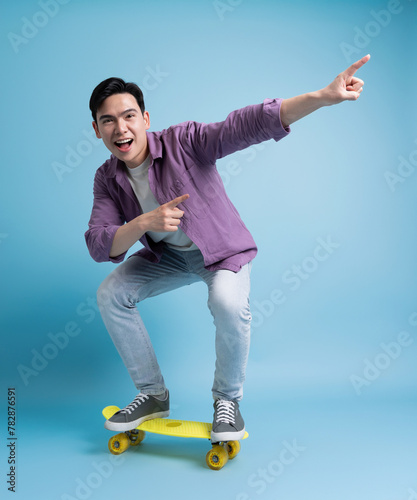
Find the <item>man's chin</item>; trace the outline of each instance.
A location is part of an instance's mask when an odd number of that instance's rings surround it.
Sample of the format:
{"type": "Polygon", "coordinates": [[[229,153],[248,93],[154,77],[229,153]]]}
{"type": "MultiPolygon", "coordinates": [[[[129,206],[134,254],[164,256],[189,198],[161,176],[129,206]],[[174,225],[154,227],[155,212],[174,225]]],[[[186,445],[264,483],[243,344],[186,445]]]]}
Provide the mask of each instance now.
{"type": "Polygon", "coordinates": [[[126,163],[131,161],[134,159],[135,155],[131,152],[125,152],[127,153],[122,152],[116,148],[112,148],[112,150],[111,151],[114,156],[120,160],[126,163]]]}
{"type": "Polygon", "coordinates": [[[129,168],[134,168],[140,165],[146,158],[147,152],[145,158],[142,159],[142,155],[137,151],[131,150],[126,152],[120,151],[117,147],[109,148],[112,154],[121,161],[125,163],[129,168]]]}
{"type": "Polygon", "coordinates": [[[114,155],[115,156],[121,161],[125,163],[128,168],[134,168],[138,166],[143,162],[139,160],[138,159],[138,155],[132,154],[120,154],[120,152],[115,152],[114,155]]]}

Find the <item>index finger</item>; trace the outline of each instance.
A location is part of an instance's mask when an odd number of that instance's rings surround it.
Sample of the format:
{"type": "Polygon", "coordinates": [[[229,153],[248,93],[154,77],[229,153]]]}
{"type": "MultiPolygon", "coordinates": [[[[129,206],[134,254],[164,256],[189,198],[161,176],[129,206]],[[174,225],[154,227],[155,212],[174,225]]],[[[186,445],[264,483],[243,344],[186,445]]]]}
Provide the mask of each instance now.
{"type": "Polygon", "coordinates": [[[361,68],[364,64],[369,61],[370,57],[370,53],[354,63],[348,68],[343,72],[346,76],[353,76],[357,70],[361,68]]]}
{"type": "Polygon", "coordinates": [[[185,194],[183,195],[178,197],[165,204],[167,206],[170,208],[174,208],[179,204],[183,202],[189,198],[190,197],[189,194],[185,194]]]}

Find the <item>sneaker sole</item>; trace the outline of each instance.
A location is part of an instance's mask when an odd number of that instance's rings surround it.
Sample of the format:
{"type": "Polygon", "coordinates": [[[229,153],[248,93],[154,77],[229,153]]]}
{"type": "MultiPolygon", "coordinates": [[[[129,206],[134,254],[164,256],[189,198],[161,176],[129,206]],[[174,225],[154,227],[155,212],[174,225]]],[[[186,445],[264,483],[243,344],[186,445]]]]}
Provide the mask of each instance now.
{"type": "Polygon", "coordinates": [[[165,418],[169,416],[170,412],[165,410],[164,412],[160,412],[154,413],[130,422],[112,422],[109,420],[106,421],[104,425],[105,428],[112,431],[119,431],[124,432],[132,430],[136,428],[144,422],[148,420],[159,418],[165,418]]]}
{"type": "Polygon", "coordinates": [[[241,430],[243,431],[236,432],[220,433],[211,432],[211,439],[212,443],[242,440],[245,434],[245,429],[241,430]]]}

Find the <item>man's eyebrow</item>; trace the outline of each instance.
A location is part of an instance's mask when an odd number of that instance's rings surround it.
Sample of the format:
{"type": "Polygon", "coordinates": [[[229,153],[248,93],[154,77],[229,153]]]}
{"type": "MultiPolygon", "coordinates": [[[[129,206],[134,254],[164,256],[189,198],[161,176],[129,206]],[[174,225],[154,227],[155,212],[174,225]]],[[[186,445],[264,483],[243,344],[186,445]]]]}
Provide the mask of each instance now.
{"type": "MultiPolygon", "coordinates": [[[[137,113],[138,111],[138,110],[134,108],[130,108],[125,110],[119,115],[121,116],[128,113],[133,112],[137,113]]],[[[99,117],[99,121],[110,118],[110,119],[114,118],[114,116],[109,114],[104,114],[106,115],[102,115],[99,117]]]]}

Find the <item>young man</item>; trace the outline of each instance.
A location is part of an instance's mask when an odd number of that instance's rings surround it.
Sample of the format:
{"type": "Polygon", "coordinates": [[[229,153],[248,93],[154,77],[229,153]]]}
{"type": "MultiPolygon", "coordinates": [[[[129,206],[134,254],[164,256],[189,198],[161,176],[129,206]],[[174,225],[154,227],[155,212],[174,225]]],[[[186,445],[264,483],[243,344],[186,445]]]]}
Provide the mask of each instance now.
{"type": "Polygon", "coordinates": [[[208,306],[213,317],[216,330],[215,344],[216,362],[213,387],[214,409],[212,441],[228,441],[242,438],[246,429],[239,409],[249,349],[251,316],[249,306],[250,267],[258,248],[227,195],[215,166],[216,160],[234,152],[269,139],[280,140],[290,132],[289,125],[319,108],[348,100],[356,100],[362,91],[363,81],[354,76],[355,72],[369,60],[369,54],[337,76],[331,84],[321,90],[287,99],[267,99],[261,104],[247,107],[230,113],[225,121],[209,124],[186,122],[159,132],[148,132],[150,125],[149,113],[145,109],[142,92],[136,85],[117,78],[109,78],[95,87],[90,100],[94,131],[113,155],[97,170],[94,182],[94,201],[88,229],[84,236],[91,255],[95,261],[122,262],[128,250],[139,240],[145,248],[132,255],[109,275],[98,290],[98,303],[104,323],[139,393],[131,403],[105,422],[105,428],[122,431],[133,429],[146,419],[169,416],[169,395],[148,334],[135,305],[142,300],[200,280],[208,285],[208,306]]]}

